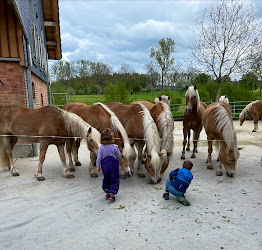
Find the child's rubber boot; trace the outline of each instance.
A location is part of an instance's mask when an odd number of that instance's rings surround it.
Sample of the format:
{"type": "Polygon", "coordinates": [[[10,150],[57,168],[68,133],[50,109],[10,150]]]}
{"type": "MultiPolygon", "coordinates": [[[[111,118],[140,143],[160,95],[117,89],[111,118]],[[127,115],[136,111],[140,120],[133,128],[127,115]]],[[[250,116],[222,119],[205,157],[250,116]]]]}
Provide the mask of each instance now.
{"type": "Polygon", "coordinates": [[[111,194],[109,200],[112,202],[116,201],[115,200],[115,195],[113,194],[111,194]]]}
{"type": "Polygon", "coordinates": [[[163,195],[163,197],[165,200],[169,200],[169,192],[165,192],[163,195]]]}
{"type": "Polygon", "coordinates": [[[184,196],[179,196],[178,195],[177,200],[183,204],[183,205],[188,206],[192,204],[188,203],[190,202],[186,200],[184,196]]]}
{"type": "Polygon", "coordinates": [[[106,193],[105,199],[107,199],[107,201],[110,197],[110,193],[106,193]]]}

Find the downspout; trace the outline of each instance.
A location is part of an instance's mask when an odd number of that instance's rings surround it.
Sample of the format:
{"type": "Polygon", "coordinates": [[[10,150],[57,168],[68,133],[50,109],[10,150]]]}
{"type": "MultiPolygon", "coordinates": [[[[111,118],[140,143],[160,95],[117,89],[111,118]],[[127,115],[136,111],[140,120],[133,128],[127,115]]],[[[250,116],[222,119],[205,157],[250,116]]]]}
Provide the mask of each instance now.
{"type": "MultiPolygon", "coordinates": [[[[16,15],[18,18],[22,27],[23,32],[26,42],[27,50],[28,66],[26,74],[27,78],[28,99],[29,107],[33,109],[34,108],[33,101],[33,95],[31,78],[32,64],[32,59],[31,52],[30,41],[27,33],[23,22],[18,8],[17,4],[15,0],[12,0],[12,4],[15,10],[16,14],[16,15]]],[[[33,155],[33,156],[37,156],[38,154],[37,146],[36,143],[32,143],[33,155]]],[[[31,24],[31,21],[30,22],[31,24]]]]}

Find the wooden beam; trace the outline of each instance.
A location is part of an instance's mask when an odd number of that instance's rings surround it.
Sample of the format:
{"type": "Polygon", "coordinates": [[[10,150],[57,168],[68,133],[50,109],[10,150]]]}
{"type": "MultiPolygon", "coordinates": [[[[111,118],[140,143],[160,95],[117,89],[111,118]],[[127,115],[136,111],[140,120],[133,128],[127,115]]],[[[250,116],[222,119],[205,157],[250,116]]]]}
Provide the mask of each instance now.
{"type": "Polygon", "coordinates": [[[52,21],[44,21],[44,26],[47,27],[56,27],[56,22],[52,21]]]}
{"type": "Polygon", "coordinates": [[[46,45],[48,46],[52,45],[50,46],[57,46],[57,42],[53,41],[46,41],[46,45]]]}

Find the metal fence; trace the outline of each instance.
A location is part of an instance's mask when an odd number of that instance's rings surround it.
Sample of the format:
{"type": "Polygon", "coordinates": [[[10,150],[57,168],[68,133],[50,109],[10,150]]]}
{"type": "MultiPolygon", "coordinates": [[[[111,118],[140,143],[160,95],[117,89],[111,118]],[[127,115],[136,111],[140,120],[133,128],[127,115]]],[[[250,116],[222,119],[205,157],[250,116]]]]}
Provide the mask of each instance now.
{"type": "MultiPolygon", "coordinates": [[[[229,103],[231,107],[232,111],[232,118],[235,119],[239,119],[239,115],[242,111],[251,101],[238,101],[236,102],[231,102],[229,103]]],[[[183,114],[186,107],[186,105],[184,104],[171,104],[170,107],[173,117],[175,121],[182,121],[183,119],[183,114]]],[[[208,105],[212,103],[210,102],[204,102],[208,105]]],[[[248,115],[247,119],[251,119],[248,115]]]]}

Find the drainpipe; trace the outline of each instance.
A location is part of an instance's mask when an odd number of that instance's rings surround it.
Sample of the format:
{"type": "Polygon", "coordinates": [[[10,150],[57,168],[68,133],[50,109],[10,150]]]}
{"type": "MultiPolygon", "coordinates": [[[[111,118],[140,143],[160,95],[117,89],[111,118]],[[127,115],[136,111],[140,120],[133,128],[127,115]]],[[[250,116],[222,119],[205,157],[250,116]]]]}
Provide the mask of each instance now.
{"type": "MultiPolygon", "coordinates": [[[[21,24],[23,32],[25,37],[27,50],[28,66],[26,74],[27,78],[28,99],[29,104],[29,108],[34,108],[33,101],[33,95],[31,78],[32,64],[32,59],[31,52],[30,41],[26,30],[20,14],[17,4],[16,0],[12,0],[12,4],[15,10],[17,16],[21,24]]],[[[38,154],[37,146],[36,143],[32,143],[33,156],[37,156],[38,154]]]]}

